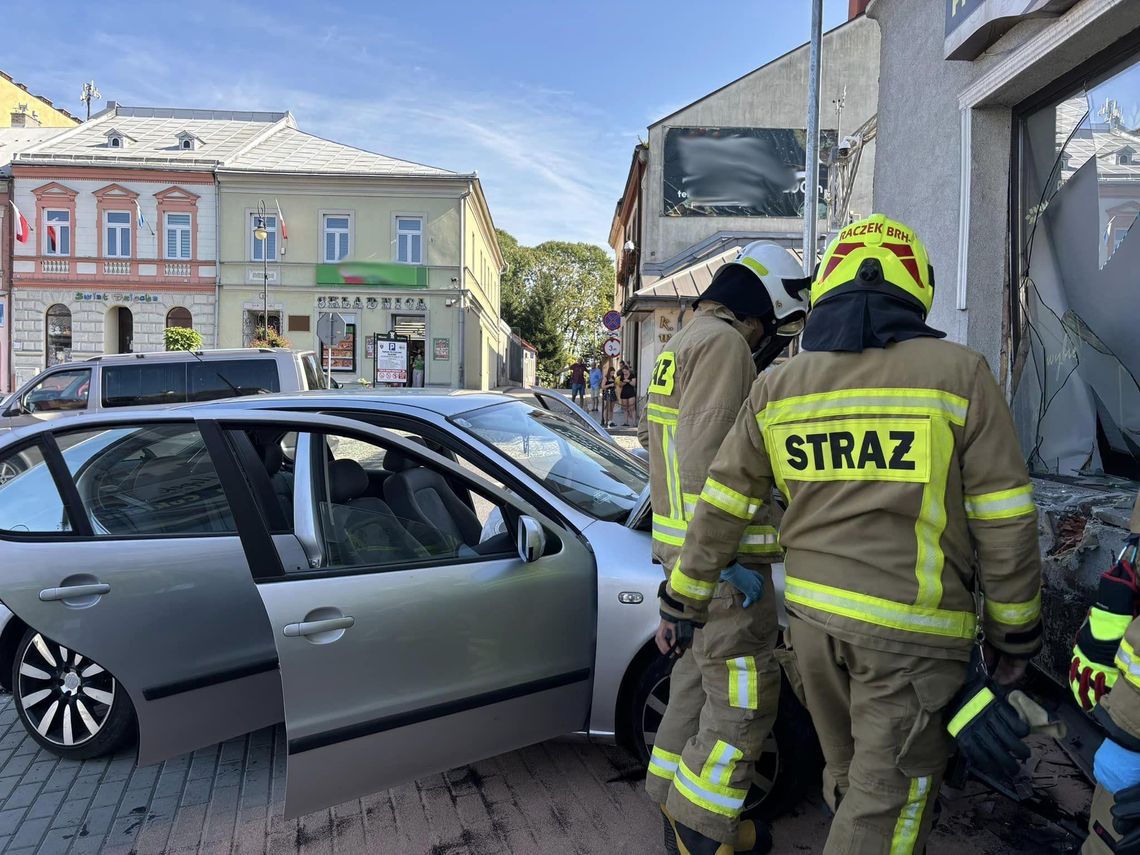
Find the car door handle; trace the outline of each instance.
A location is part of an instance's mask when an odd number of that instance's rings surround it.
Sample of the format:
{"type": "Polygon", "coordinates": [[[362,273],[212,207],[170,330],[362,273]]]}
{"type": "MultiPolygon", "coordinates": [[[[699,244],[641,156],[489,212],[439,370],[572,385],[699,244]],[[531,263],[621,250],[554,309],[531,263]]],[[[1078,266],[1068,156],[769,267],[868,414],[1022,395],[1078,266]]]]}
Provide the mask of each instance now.
{"type": "Polygon", "coordinates": [[[39,600],[45,602],[76,599],[83,597],[100,596],[107,594],[110,590],[109,584],[103,583],[91,583],[42,589],[38,596],[39,600]]]}
{"type": "Polygon", "coordinates": [[[354,625],[354,618],[349,616],[296,623],[286,625],[283,630],[285,637],[298,637],[315,635],[321,633],[348,629],[354,625]]]}

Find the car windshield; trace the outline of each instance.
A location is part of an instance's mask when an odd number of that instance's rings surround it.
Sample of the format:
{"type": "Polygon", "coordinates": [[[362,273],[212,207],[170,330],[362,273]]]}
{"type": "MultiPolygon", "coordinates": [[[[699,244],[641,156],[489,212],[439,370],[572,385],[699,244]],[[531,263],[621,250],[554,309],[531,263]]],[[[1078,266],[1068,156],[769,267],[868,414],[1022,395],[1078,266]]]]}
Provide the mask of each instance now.
{"type": "Polygon", "coordinates": [[[639,464],[610,443],[559,415],[518,401],[493,405],[464,413],[452,419],[454,423],[531,473],[553,493],[583,511],[597,518],[612,521],[624,521],[634,507],[647,483],[647,474],[639,464]]]}

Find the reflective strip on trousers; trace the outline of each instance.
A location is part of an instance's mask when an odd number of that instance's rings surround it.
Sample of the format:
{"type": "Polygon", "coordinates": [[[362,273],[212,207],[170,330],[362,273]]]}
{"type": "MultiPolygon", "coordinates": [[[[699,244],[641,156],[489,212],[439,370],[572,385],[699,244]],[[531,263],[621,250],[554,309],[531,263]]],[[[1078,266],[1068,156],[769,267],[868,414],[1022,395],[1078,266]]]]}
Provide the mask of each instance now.
{"type": "Polygon", "coordinates": [[[800,419],[844,415],[924,415],[948,420],[960,426],[965,424],[969,403],[967,399],[940,390],[916,388],[862,388],[792,397],[770,402],[756,418],[761,430],[767,425],[800,419]]]}
{"type": "Polygon", "coordinates": [[[974,639],[977,618],[974,613],[920,607],[853,592],[788,576],[786,580],[785,598],[789,603],[889,628],[961,639],[974,639]]]}
{"type": "Polygon", "coordinates": [[[749,497],[709,477],[706,481],[700,495],[700,499],[729,514],[745,520],[751,520],[762,505],[762,500],[755,498],[749,497]]]}
{"type": "Polygon", "coordinates": [[[729,706],[745,709],[758,709],[758,687],[755,657],[751,656],[741,656],[726,661],[728,672],[728,686],[729,706]]]}
{"type": "Polygon", "coordinates": [[[717,740],[711,753],[702,770],[701,778],[718,785],[726,786],[730,783],[733,772],[738,761],[743,758],[743,752],[731,745],[721,740],[717,740]]]}
{"type": "Polygon", "coordinates": [[[669,585],[673,592],[694,600],[702,601],[711,599],[715,589],[715,583],[693,578],[683,573],[680,567],[680,558],[678,558],[674,565],[669,578],[669,585]]]}
{"type": "Polygon", "coordinates": [[[988,493],[965,496],[965,510],[968,518],[978,520],[997,520],[1014,518],[1035,512],[1031,485],[1024,485],[1016,488],[988,493]]]}
{"type": "Polygon", "coordinates": [[[943,418],[931,419],[930,480],[924,485],[919,515],[915,523],[915,533],[917,545],[915,572],[917,583],[917,593],[914,605],[923,608],[936,608],[943,595],[942,574],[946,557],[941,547],[941,539],[947,524],[946,496],[948,472],[954,446],[954,437],[948,421],[943,418]]]}
{"type": "Polygon", "coordinates": [[[891,841],[890,855],[912,855],[916,846],[926,805],[932,785],[932,778],[928,776],[912,779],[907,798],[897,821],[891,841]]]}
{"type": "Polygon", "coordinates": [[[1132,646],[1127,639],[1122,639],[1121,643],[1115,658],[1115,663],[1126,680],[1140,689],[1140,663],[1132,646]]]}
{"type": "Polygon", "coordinates": [[[652,539],[672,546],[683,547],[688,524],[682,519],[675,519],[656,514],[652,514],[652,539]]]}
{"type": "Polygon", "coordinates": [[[734,818],[738,817],[742,809],[747,793],[746,789],[733,788],[717,784],[692,772],[681,759],[673,785],[679,794],[698,807],[723,816],[734,818]]]}
{"type": "MultiPolygon", "coordinates": [[[[1040,616],[1041,606],[1041,596],[1040,591],[1030,600],[1023,602],[1007,603],[985,598],[985,610],[987,615],[997,622],[1008,625],[1022,625],[1034,621],[1040,616]]],[[[1130,620],[1130,616],[1123,616],[1125,630],[1130,620]]]]}
{"type": "Polygon", "coordinates": [[[671,782],[676,773],[680,759],[680,755],[660,749],[656,745],[652,748],[648,772],[671,782]]]}

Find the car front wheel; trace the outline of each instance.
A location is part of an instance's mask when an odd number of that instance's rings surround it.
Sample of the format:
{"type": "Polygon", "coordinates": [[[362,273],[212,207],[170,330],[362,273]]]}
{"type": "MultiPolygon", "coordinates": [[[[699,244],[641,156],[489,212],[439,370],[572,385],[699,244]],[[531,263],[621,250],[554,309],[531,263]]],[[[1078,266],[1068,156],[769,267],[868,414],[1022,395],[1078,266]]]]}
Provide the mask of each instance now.
{"type": "MultiPolygon", "coordinates": [[[[756,763],[752,784],[745,805],[745,815],[768,819],[774,818],[794,807],[810,788],[819,781],[822,758],[817,738],[808,713],[798,701],[782,674],[782,681],[777,718],[773,730],[766,739],[756,763]]],[[[643,669],[630,696],[634,751],[646,765],[668,703],[672,660],[654,655],[643,669]]]]}
{"type": "Polygon", "coordinates": [[[19,644],[13,663],[12,685],[15,704],[24,727],[38,744],[62,758],[80,760],[111,754],[134,739],[135,723],[132,705],[125,692],[112,675],[96,662],[29,629],[19,644]]]}

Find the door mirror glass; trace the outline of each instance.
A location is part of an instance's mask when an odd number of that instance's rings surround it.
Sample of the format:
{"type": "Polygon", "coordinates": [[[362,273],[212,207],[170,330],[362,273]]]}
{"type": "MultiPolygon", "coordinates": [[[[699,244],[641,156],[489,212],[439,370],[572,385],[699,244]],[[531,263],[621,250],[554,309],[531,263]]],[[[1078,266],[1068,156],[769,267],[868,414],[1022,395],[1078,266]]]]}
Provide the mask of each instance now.
{"type": "Polygon", "coordinates": [[[9,411],[10,415],[83,410],[87,408],[91,376],[91,368],[55,372],[47,376],[24,393],[9,411]]]}
{"type": "Polygon", "coordinates": [[[541,525],[531,517],[523,515],[518,519],[518,536],[517,541],[519,556],[525,563],[534,563],[544,554],[546,543],[545,533],[541,525]]]}

